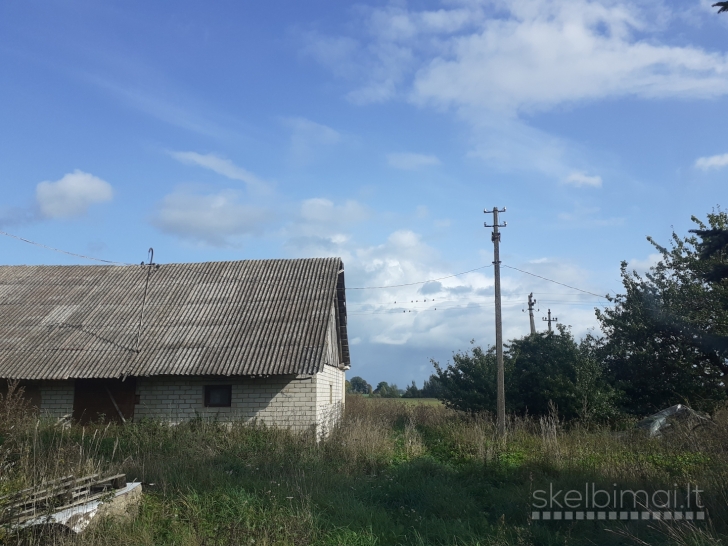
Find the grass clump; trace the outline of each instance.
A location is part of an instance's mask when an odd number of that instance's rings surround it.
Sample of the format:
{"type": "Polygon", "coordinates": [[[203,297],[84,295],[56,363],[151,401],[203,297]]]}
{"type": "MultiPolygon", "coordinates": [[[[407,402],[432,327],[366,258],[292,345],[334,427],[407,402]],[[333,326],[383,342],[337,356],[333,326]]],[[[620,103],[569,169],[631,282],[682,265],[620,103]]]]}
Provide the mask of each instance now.
{"type": "MultiPolygon", "coordinates": [[[[415,545],[718,544],[727,542],[728,420],[725,413],[716,414],[712,426],[699,430],[674,430],[669,439],[651,439],[638,434],[577,426],[567,429],[555,418],[509,420],[507,439],[498,439],[493,421],[486,416],[471,417],[434,404],[405,404],[392,400],[349,397],[345,417],[326,439],[318,441],[313,431],[304,433],[241,423],[230,425],[201,420],[174,426],[148,421],[125,425],[64,426],[33,418],[21,408],[10,412],[0,426],[2,437],[0,487],[7,491],[69,473],[125,472],[129,478],[144,482],[144,496],[138,517],[127,521],[103,520],[78,537],[53,537],[57,543],[108,545],[314,545],[415,545]],[[621,522],[617,521],[531,522],[533,491],[550,487],[584,490],[584,483],[652,491],[697,483],[708,515],[707,521],[621,522]]],[[[4,536],[7,543],[21,539],[11,533],[4,536]]]]}

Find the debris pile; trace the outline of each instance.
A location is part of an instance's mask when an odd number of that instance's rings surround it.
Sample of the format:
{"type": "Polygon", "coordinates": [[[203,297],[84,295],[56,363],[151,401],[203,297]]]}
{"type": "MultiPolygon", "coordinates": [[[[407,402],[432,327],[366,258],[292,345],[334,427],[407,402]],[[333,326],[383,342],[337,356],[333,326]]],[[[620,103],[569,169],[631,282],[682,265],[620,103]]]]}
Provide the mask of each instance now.
{"type": "Polygon", "coordinates": [[[711,423],[709,418],[682,404],[678,404],[662,410],[640,421],[636,424],[637,428],[643,430],[651,437],[657,437],[661,436],[678,424],[686,427],[690,430],[694,430],[696,427],[705,425],[711,423]]]}
{"type": "Polygon", "coordinates": [[[21,529],[39,525],[56,526],[61,525],[75,533],[81,533],[98,515],[126,516],[135,510],[141,497],[141,482],[126,482],[124,474],[103,478],[98,473],[78,479],[68,476],[46,482],[36,487],[23,490],[0,498],[0,525],[21,529]]]}

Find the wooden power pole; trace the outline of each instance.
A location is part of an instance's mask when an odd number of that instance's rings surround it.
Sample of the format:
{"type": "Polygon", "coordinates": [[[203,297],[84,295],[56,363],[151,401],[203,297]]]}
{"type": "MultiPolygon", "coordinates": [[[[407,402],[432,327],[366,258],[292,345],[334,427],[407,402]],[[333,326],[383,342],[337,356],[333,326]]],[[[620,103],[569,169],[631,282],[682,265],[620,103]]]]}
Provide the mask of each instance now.
{"type": "Polygon", "coordinates": [[[497,355],[497,423],[498,433],[502,438],[505,434],[505,400],[504,377],[503,349],[502,330],[501,301],[500,276],[500,267],[499,250],[500,236],[499,227],[506,227],[507,223],[505,221],[501,226],[498,222],[498,213],[507,211],[505,207],[500,211],[496,206],[491,211],[483,210],[487,214],[493,214],[493,222],[490,226],[485,221],[484,226],[493,228],[492,236],[491,238],[494,245],[494,260],[495,298],[496,353],[497,355]]]}
{"type": "Polygon", "coordinates": [[[556,322],[558,320],[556,316],[552,318],[550,309],[548,309],[548,318],[542,316],[542,320],[548,322],[548,331],[551,332],[552,330],[551,324],[552,322],[556,322]]]}

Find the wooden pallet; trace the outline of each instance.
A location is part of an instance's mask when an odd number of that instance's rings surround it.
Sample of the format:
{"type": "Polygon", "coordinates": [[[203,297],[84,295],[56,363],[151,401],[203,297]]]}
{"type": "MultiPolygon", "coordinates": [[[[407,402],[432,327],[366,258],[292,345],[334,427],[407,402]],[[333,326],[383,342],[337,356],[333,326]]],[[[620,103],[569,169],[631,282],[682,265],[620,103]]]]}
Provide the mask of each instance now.
{"type": "Polygon", "coordinates": [[[126,486],[125,474],[120,474],[108,477],[101,477],[98,473],[77,479],[73,476],[68,476],[45,482],[33,488],[25,489],[9,495],[0,496],[0,525],[9,524],[17,525],[34,518],[97,500],[126,486]]]}

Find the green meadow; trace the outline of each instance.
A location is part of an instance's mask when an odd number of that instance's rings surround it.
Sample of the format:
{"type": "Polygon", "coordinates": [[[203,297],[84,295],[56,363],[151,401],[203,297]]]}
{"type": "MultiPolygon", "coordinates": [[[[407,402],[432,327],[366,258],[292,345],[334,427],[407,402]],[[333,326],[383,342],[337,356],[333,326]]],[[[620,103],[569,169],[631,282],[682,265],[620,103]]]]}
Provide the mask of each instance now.
{"type": "Polygon", "coordinates": [[[463,545],[724,544],[728,539],[728,419],[719,411],[712,426],[694,430],[674,430],[667,439],[648,439],[625,423],[622,431],[563,426],[556,417],[509,420],[507,439],[498,439],[491,418],[466,416],[432,402],[377,399],[348,397],[345,418],[326,438],[318,441],[315,435],[240,423],[232,426],[200,420],[176,426],[150,421],[121,426],[62,427],[7,408],[2,416],[0,488],[4,494],[60,475],[121,471],[145,484],[139,514],[126,520],[101,520],[77,538],[46,530],[18,534],[6,528],[2,537],[6,544],[160,545],[463,545]],[[590,482],[598,486],[658,490],[698,485],[707,516],[704,521],[532,521],[534,492],[552,487],[581,490],[590,482]]]}

